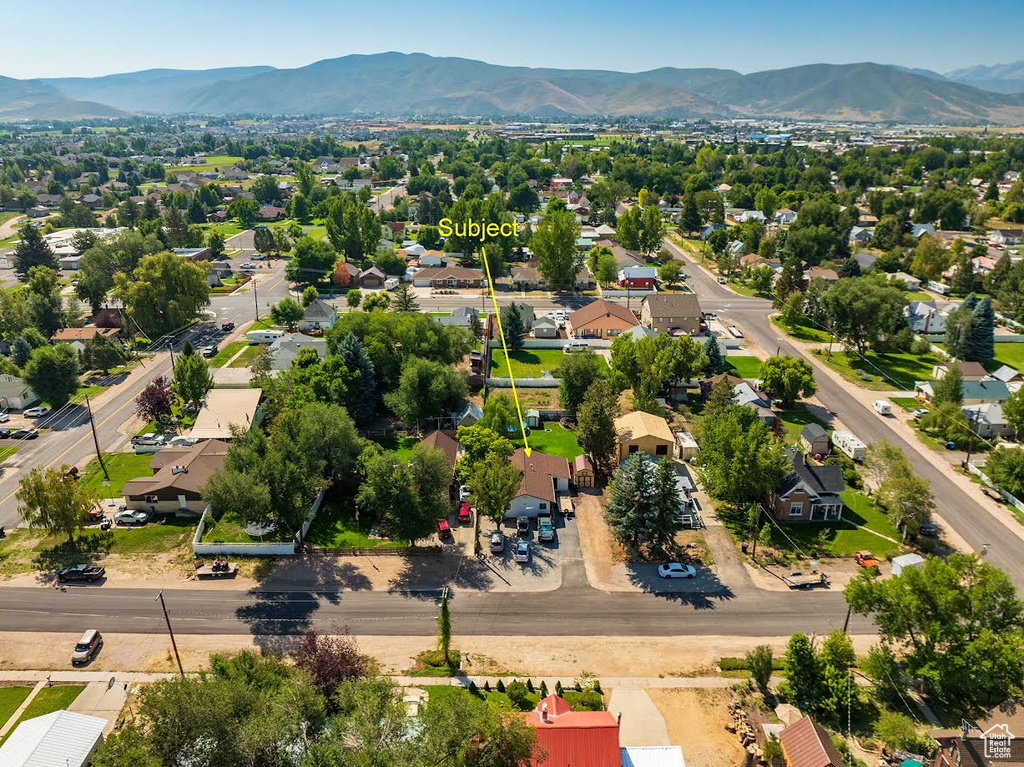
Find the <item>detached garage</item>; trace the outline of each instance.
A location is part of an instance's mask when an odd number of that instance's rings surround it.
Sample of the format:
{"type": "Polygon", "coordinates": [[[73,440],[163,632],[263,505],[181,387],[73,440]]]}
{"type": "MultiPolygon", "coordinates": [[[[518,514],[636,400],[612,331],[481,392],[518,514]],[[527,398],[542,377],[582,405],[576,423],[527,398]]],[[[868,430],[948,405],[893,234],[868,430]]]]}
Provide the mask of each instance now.
{"type": "Polygon", "coordinates": [[[7,767],[48,767],[55,764],[64,767],[82,767],[89,764],[93,752],[103,739],[103,730],[107,723],[105,719],[68,711],[58,711],[49,714],[24,721],[11,733],[0,749],[0,765],[7,767]]]}

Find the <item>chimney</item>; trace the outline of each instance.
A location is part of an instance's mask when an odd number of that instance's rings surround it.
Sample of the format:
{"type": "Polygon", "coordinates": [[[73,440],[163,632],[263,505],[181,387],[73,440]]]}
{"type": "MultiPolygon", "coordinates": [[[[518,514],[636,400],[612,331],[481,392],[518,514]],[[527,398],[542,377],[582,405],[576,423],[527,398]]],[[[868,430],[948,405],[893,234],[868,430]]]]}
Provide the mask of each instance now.
{"type": "Polygon", "coordinates": [[[546,723],[549,721],[548,716],[548,705],[546,701],[542,703],[541,712],[541,716],[542,722],[546,723]]]}

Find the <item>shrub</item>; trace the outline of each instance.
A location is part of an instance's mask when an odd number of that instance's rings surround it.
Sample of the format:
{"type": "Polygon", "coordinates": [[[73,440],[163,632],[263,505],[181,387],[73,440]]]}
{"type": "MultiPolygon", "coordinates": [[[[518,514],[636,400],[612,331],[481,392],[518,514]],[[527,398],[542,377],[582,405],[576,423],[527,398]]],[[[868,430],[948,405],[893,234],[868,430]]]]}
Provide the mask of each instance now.
{"type": "Polygon", "coordinates": [[[533,684],[532,679],[528,679],[526,685],[527,688],[530,693],[536,692],[533,684]]]}
{"type": "Polygon", "coordinates": [[[525,684],[517,680],[515,680],[508,685],[506,689],[506,693],[510,701],[514,707],[521,711],[528,711],[532,709],[532,703],[530,699],[529,692],[525,684]]]}
{"type": "Polygon", "coordinates": [[[497,683],[496,688],[497,692],[501,693],[505,693],[506,689],[503,681],[499,679],[497,683]]]}
{"type": "Polygon", "coordinates": [[[491,689],[490,684],[488,679],[486,682],[485,680],[484,688],[485,692],[491,692],[491,689]]]}
{"type": "Polygon", "coordinates": [[[583,692],[571,691],[567,692],[564,696],[565,700],[571,705],[574,710],[583,711],[600,711],[604,710],[604,702],[601,694],[593,690],[588,690],[583,692]]]}
{"type": "Polygon", "coordinates": [[[563,697],[563,688],[560,680],[557,680],[555,688],[555,694],[560,697],[563,697]]]}
{"type": "Polygon", "coordinates": [[[546,685],[546,682],[542,680],[539,687],[539,693],[541,698],[545,698],[548,697],[548,689],[546,685]]]}
{"type": "Polygon", "coordinates": [[[470,680],[468,687],[469,692],[474,695],[478,695],[479,691],[474,681],[470,680]]]}

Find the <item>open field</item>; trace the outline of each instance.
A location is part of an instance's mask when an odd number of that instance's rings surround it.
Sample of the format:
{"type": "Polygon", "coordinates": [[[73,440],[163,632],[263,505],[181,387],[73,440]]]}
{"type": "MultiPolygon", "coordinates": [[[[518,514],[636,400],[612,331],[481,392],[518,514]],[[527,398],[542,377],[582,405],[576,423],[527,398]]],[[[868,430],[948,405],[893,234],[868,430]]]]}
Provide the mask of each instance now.
{"type": "Polygon", "coordinates": [[[219,169],[225,170],[242,161],[245,158],[232,156],[218,156],[204,157],[205,162],[201,164],[185,166],[169,165],[165,166],[170,173],[191,171],[198,173],[209,170],[219,169]]]}
{"type": "Polygon", "coordinates": [[[918,356],[910,353],[894,352],[882,355],[869,350],[863,358],[849,355],[841,351],[834,351],[830,358],[822,354],[819,358],[847,379],[867,389],[884,391],[896,389],[907,391],[913,391],[915,381],[931,379],[933,367],[940,361],[934,354],[918,356]]]}

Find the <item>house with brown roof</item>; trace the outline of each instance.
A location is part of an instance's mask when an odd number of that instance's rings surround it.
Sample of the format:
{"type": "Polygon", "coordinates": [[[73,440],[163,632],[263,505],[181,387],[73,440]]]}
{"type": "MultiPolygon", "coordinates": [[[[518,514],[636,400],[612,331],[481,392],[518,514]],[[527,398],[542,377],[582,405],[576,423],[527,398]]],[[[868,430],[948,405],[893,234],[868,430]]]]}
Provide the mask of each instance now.
{"type": "Polygon", "coordinates": [[[939,380],[945,377],[954,363],[959,368],[963,381],[980,381],[988,377],[988,373],[984,366],[979,362],[975,361],[956,361],[949,363],[939,363],[933,367],[932,375],[934,379],[939,380]]]}
{"type": "Polygon", "coordinates": [[[664,418],[641,411],[635,411],[616,418],[614,423],[618,442],[618,459],[620,463],[633,454],[638,452],[657,457],[673,457],[675,439],[670,427],[664,418]]]}
{"type": "Polygon", "coordinates": [[[515,517],[535,517],[542,513],[549,513],[557,508],[557,494],[562,493],[569,493],[570,468],[566,458],[547,454],[534,449],[528,457],[524,449],[519,448],[509,461],[521,471],[522,478],[519,489],[505,514],[506,518],[515,517]]]}
{"type": "Polygon", "coordinates": [[[457,461],[459,446],[457,440],[452,437],[448,434],[439,430],[435,430],[426,435],[422,440],[421,443],[429,448],[442,450],[453,472],[457,461]]]}
{"type": "Polygon", "coordinates": [[[569,331],[577,338],[613,338],[640,324],[634,314],[623,306],[601,298],[569,314],[567,322],[569,331]]]}
{"type": "Polygon", "coordinates": [[[359,274],[358,281],[361,288],[368,289],[378,289],[382,288],[386,279],[384,272],[377,267],[374,266],[364,270],[359,274]]]}
{"type": "Polygon", "coordinates": [[[810,717],[804,716],[796,722],[782,730],[779,739],[787,767],[842,767],[846,764],[833,743],[829,734],[822,726],[813,721],[810,717]]]}
{"type": "Polygon", "coordinates": [[[643,325],[658,332],[695,335],[700,332],[702,312],[698,298],[693,294],[671,293],[658,293],[645,296],[641,303],[640,320],[643,325]]]}
{"type": "Polygon", "coordinates": [[[434,267],[422,268],[413,275],[413,285],[417,287],[448,288],[478,288],[484,285],[482,270],[456,266],[434,267]]]}
{"type": "Polygon", "coordinates": [[[931,733],[940,745],[932,767],[991,767],[997,765],[1008,767],[1021,767],[1024,762],[1024,707],[1018,701],[1010,699],[992,709],[983,717],[972,723],[977,727],[970,727],[965,731],[961,729],[935,731],[931,733]]]}
{"type": "Polygon", "coordinates": [[[91,340],[98,335],[113,340],[120,336],[120,329],[112,328],[82,327],[84,328],[66,328],[58,329],[49,339],[52,344],[67,343],[80,352],[84,350],[86,342],[91,340]]]}
{"type": "Polygon", "coordinates": [[[128,508],[168,513],[201,515],[206,506],[201,494],[201,489],[213,474],[223,467],[228,447],[226,442],[214,439],[183,448],[165,448],[155,453],[149,463],[153,476],[133,479],[125,483],[123,492],[128,508]]]}

